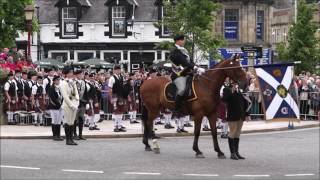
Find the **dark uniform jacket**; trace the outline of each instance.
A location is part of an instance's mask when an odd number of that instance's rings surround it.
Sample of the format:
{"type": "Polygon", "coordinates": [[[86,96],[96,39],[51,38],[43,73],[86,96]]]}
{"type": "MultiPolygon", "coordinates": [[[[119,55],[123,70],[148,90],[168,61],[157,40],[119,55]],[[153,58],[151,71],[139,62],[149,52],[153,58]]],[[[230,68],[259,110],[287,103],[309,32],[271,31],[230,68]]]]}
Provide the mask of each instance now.
{"type": "Polygon", "coordinates": [[[249,114],[247,111],[249,105],[247,100],[245,99],[241,93],[236,91],[233,94],[230,86],[223,89],[223,95],[222,100],[226,103],[227,109],[227,121],[232,121],[245,120],[245,117],[249,115],[249,114]]]}
{"type": "Polygon", "coordinates": [[[56,110],[60,109],[60,108],[62,104],[62,94],[61,96],[60,91],[58,92],[57,93],[56,88],[53,84],[52,86],[50,86],[48,90],[49,101],[48,108],[46,109],[51,109],[56,110]]]}
{"type": "MultiPolygon", "coordinates": [[[[185,54],[179,49],[175,46],[171,51],[169,56],[172,63],[176,66],[182,66],[184,69],[178,74],[175,75],[177,76],[172,78],[176,78],[178,76],[185,76],[192,73],[193,67],[194,69],[194,65],[191,60],[191,58],[190,60],[186,54],[185,54]]],[[[174,72],[177,72],[176,68],[174,67],[172,68],[174,72]]]]}

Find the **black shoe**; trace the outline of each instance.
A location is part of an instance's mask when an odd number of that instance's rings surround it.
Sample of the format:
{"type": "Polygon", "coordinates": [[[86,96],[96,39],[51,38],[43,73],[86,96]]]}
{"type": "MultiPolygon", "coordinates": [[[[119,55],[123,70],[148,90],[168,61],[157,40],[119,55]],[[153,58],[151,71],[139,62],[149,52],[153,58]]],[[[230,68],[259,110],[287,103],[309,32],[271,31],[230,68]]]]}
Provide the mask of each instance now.
{"type": "Polygon", "coordinates": [[[202,130],[205,131],[211,131],[211,129],[206,126],[205,127],[204,126],[202,130]]]}
{"type": "Polygon", "coordinates": [[[79,139],[82,140],[86,140],[82,135],[80,136],[79,134],[79,139]]]}
{"type": "Polygon", "coordinates": [[[183,129],[180,129],[181,132],[187,133],[189,132],[183,129]]]}
{"type": "Polygon", "coordinates": [[[163,124],[160,120],[159,122],[156,122],[155,125],[163,125],[164,123],[163,124]]]}
{"type": "Polygon", "coordinates": [[[80,140],[80,138],[75,134],[73,137],[74,140],[80,140]]]}
{"type": "Polygon", "coordinates": [[[89,125],[88,124],[84,124],[84,127],[89,127],[89,125]]]}
{"type": "Polygon", "coordinates": [[[246,158],[240,155],[238,150],[239,148],[239,138],[234,138],[235,146],[235,152],[239,160],[240,159],[244,159],[246,158]]]}
{"type": "Polygon", "coordinates": [[[126,130],[121,127],[119,130],[119,132],[126,132],[126,130]]]}
{"type": "Polygon", "coordinates": [[[89,127],[89,130],[95,130],[95,127],[89,127]]]}
{"type": "Polygon", "coordinates": [[[121,125],[120,129],[125,130],[126,130],[126,127],[122,126],[121,125]]]}
{"type": "Polygon", "coordinates": [[[184,124],[184,127],[194,127],[190,124],[192,123],[188,123],[184,124]]]}
{"type": "Polygon", "coordinates": [[[167,124],[163,127],[166,129],[173,129],[174,128],[171,124],[167,124]]]}
{"type": "Polygon", "coordinates": [[[134,120],[129,122],[131,123],[129,124],[135,124],[140,123],[138,121],[134,120]]]}
{"type": "Polygon", "coordinates": [[[94,130],[100,130],[100,128],[96,127],[94,127],[94,130]]]}
{"type": "Polygon", "coordinates": [[[177,131],[177,133],[182,133],[181,129],[178,128],[177,131]]]}
{"type": "Polygon", "coordinates": [[[226,134],[221,134],[221,138],[228,138],[228,135],[226,134]]]}
{"type": "Polygon", "coordinates": [[[119,132],[121,131],[117,128],[114,128],[114,132],[119,132]]]}

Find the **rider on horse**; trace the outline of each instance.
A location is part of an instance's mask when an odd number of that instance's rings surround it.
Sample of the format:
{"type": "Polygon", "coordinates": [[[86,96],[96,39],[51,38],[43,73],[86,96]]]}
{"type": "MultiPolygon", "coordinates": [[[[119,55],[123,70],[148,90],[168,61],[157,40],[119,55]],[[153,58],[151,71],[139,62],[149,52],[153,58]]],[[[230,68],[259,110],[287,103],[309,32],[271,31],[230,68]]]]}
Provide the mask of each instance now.
{"type": "Polygon", "coordinates": [[[181,108],[181,104],[182,104],[186,89],[186,85],[188,77],[193,75],[192,74],[194,69],[197,73],[201,74],[205,72],[206,71],[202,68],[195,66],[195,65],[189,55],[188,51],[184,48],[185,42],[185,36],[183,35],[176,35],[174,38],[175,43],[175,47],[171,50],[170,55],[170,60],[172,61],[173,65],[172,69],[173,75],[173,79],[172,77],[173,82],[176,86],[177,90],[176,96],[175,113],[176,113],[180,112],[181,108]]]}

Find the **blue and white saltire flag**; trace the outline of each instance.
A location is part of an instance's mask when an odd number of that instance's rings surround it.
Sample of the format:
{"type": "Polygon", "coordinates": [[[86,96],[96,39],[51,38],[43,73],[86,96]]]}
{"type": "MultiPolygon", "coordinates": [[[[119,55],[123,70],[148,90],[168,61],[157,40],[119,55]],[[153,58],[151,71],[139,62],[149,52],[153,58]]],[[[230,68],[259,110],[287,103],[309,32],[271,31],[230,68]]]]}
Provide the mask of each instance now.
{"type": "Polygon", "coordinates": [[[272,65],[257,66],[255,69],[256,75],[258,79],[260,87],[260,90],[262,94],[263,105],[265,112],[265,120],[280,120],[295,119],[299,120],[300,115],[299,110],[296,99],[290,93],[290,89],[292,87],[294,72],[293,64],[274,64],[272,65]]]}

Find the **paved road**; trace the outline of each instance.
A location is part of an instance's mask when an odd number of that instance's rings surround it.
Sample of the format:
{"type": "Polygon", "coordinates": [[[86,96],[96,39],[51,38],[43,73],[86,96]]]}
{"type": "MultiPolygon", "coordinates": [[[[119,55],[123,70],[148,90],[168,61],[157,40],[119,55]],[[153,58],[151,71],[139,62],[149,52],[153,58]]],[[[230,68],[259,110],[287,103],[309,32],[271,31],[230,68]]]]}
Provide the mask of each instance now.
{"type": "MultiPolygon", "coordinates": [[[[194,159],[194,153],[191,149],[192,141],[192,137],[166,138],[160,140],[161,150],[161,154],[157,155],[152,152],[145,152],[141,143],[141,139],[90,139],[86,141],[82,141],[79,146],[65,146],[63,142],[56,142],[48,140],[1,140],[1,180],[12,179],[92,179],[193,179],[290,179],[298,180],[305,179],[319,179],[319,128],[315,128],[286,132],[253,134],[243,135],[240,143],[242,155],[247,157],[247,160],[235,161],[228,159],[223,160],[218,159],[212,148],[212,142],[210,137],[200,137],[200,148],[206,157],[205,159],[194,159]]],[[[220,145],[222,149],[229,158],[227,143],[226,139],[219,139],[220,145]]]]}

